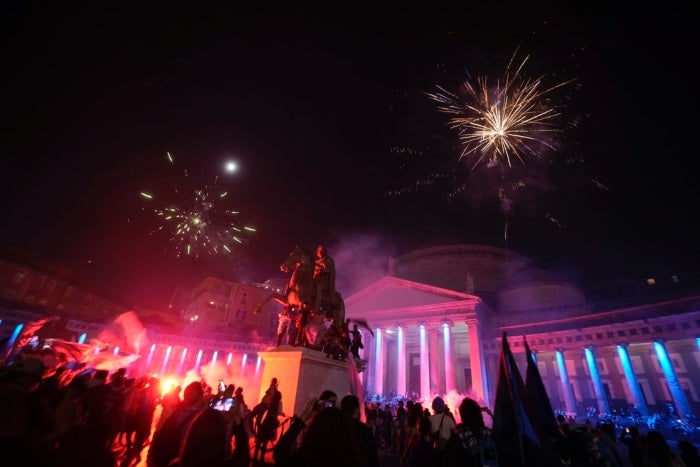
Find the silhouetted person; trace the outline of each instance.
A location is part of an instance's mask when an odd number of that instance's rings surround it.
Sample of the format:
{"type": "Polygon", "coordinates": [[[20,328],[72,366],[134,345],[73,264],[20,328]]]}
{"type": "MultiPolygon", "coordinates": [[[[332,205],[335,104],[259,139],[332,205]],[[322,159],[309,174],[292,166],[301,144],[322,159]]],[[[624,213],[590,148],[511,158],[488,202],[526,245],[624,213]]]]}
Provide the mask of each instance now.
{"type": "Polygon", "coordinates": [[[298,312],[293,306],[289,305],[284,307],[278,316],[278,326],[275,347],[279,347],[282,343],[284,337],[287,336],[287,345],[294,345],[297,332],[296,327],[296,316],[298,312]]]}
{"type": "Polygon", "coordinates": [[[310,345],[307,338],[306,329],[311,315],[311,311],[309,303],[305,301],[302,304],[296,317],[296,342],[294,345],[298,346],[309,347],[310,345]]]}
{"type": "Polygon", "coordinates": [[[319,245],[316,250],[316,258],[314,262],[313,280],[315,289],[315,302],[312,308],[319,315],[322,307],[329,307],[335,298],[336,292],[335,284],[336,278],[336,272],[334,260],[327,254],[327,250],[325,246],[319,245]]]}
{"type": "Polygon", "coordinates": [[[492,465],[498,465],[498,458],[495,443],[490,429],[486,427],[483,417],[483,410],[476,401],[468,397],[463,399],[458,409],[461,419],[461,423],[455,427],[454,431],[446,444],[442,459],[442,465],[446,467],[492,465]]]}
{"type": "Polygon", "coordinates": [[[443,454],[444,449],[455,427],[455,422],[451,414],[448,414],[446,410],[446,405],[444,401],[441,397],[435,397],[431,405],[434,412],[429,418],[432,424],[432,433],[437,433],[435,446],[437,453],[438,458],[443,454]]]}
{"type": "Polygon", "coordinates": [[[362,342],[361,333],[358,328],[358,324],[354,324],[353,328],[350,332],[351,337],[350,352],[356,359],[360,359],[359,352],[360,349],[364,349],[364,346],[362,342]]]}
{"type": "Polygon", "coordinates": [[[39,360],[34,358],[18,359],[10,366],[3,367],[0,377],[0,431],[0,464],[7,467],[41,465],[44,460],[43,450],[37,439],[43,432],[38,425],[42,415],[36,395],[46,366],[39,360]]]}
{"type": "Polygon", "coordinates": [[[269,443],[274,442],[277,438],[277,429],[280,425],[278,416],[282,414],[282,393],[279,391],[275,391],[272,396],[262,420],[258,425],[255,437],[255,450],[253,459],[263,461],[265,457],[269,443]]]}
{"type": "Polygon", "coordinates": [[[358,397],[354,395],[347,395],[340,401],[340,408],[344,415],[348,417],[352,428],[359,443],[359,447],[358,452],[360,465],[371,467],[376,467],[379,465],[377,448],[372,431],[367,425],[360,420],[360,402],[358,397]]]}
{"type": "Polygon", "coordinates": [[[205,406],[204,392],[201,383],[197,382],[192,382],[185,388],[182,401],[160,429],[155,432],[148,453],[148,467],[167,467],[173,460],[177,458],[180,452],[183,439],[190,424],[195,417],[205,406]]]}
{"type": "Polygon", "coordinates": [[[646,467],[685,467],[681,458],[672,451],[665,438],[659,431],[651,430],[646,433],[645,440],[645,445],[642,454],[643,465],[646,467]]]}
{"type": "Polygon", "coordinates": [[[404,455],[401,461],[402,467],[428,467],[437,465],[436,451],[431,440],[432,424],[429,418],[423,417],[419,417],[417,425],[417,436],[412,443],[409,449],[404,455]]]}
{"type": "Polygon", "coordinates": [[[178,467],[223,467],[228,455],[226,426],[222,413],[210,407],[206,407],[196,415],[190,424],[183,438],[181,449],[179,455],[178,467]]]}
{"type": "Polygon", "coordinates": [[[351,429],[350,420],[337,407],[326,407],[319,411],[310,423],[298,449],[292,452],[288,458],[275,458],[275,465],[283,467],[360,467],[358,452],[359,444],[355,432],[351,429]]]}
{"type": "Polygon", "coordinates": [[[324,390],[318,398],[311,398],[300,415],[292,417],[292,421],[289,427],[279,439],[274,447],[273,456],[276,464],[281,465],[288,462],[302,441],[307,432],[306,427],[312,423],[316,416],[324,410],[330,408],[335,408],[337,401],[337,394],[329,390],[324,390]]]}
{"type": "Polygon", "coordinates": [[[681,440],[677,442],[677,446],[680,453],[680,457],[686,465],[686,467],[700,467],[700,456],[698,452],[698,448],[694,444],[689,441],[685,440],[681,440]]]}
{"type": "Polygon", "coordinates": [[[157,431],[167,419],[174,411],[181,401],[180,396],[182,389],[180,385],[174,387],[163,396],[160,402],[162,408],[156,428],[157,431]]]}
{"type": "Polygon", "coordinates": [[[116,436],[123,428],[125,413],[124,407],[126,396],[124,385],[125,378],[120,374],[114,375],[108,384],[106,380],[107,370],[98,370],[95,375],[95,385],[89,388],[86,397],[87,416],[86,425],[96,438],[96,441],[109,449],[116,436]]]}
{"type": "Polygon", "coordinates": [[[627,447],[627,457],[629,462],[632,467],[643,467],[642,458],[642,446],[640,440],[639,430],[633,426],[623,429],[619,437],[619,441],[627,447]]]}

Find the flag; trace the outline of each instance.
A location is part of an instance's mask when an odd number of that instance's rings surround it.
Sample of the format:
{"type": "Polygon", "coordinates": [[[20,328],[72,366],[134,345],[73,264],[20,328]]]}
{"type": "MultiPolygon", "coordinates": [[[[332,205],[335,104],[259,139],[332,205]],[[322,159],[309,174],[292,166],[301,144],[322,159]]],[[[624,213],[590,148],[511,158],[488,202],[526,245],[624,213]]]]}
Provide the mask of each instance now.
{"type": "Polygon", "coordinates": [[[367,329],[372,336],[373,337],[374,337],[374,333],[373,331],[366,320],[362,318],[355,318],[357,319],[352,319],[353,322],[357,324],[361,327],[367,329]]]}
{"type": "Polygon", "coordinates": [[[364,401],[364,392],[359,372],[356,366],[354,358],[350,355],[346,359],[348,372],[349,390],[349,394],[357,396],[360,402],[360,421],[366,421],[364,401]]]}
{"type": "Polygon", "coordinates": [[[45,343],[54,353],[59,364],[64,364],[70,362],[84,362],[90,355],[93,349],[91,345],[57,339],[47,339],[45,343]]]}
{"type": "Polygon", "coordinates": [[[150,344],[147,334],[147,331],[136,313],[132,310],[122,313],[103,329],[98,336],[99,340],[108,344],[114,347],[118,347],[123,350],[138,354],[140,353],[140,349],[147,348],[150,344]]]}
{"type": "Polygon", "coordinates": [[[556,440],[560,439],[562,434],[553,411],[550,400],[545,388],[537,365],[534,359],[530,348],[524,335],[523,339],[526,352],[527,362],[526,381],[525,383],[527,391],[534,406],[539,422],[550,440],[556,440]]]}
{"type": "Polygon", "coordinates": [[[548,465],[548,457],[544,443],[545,437],[541,435],[540,425],[524,383],[510,349],[505,332],[503,333],[494,411],[493,433],[498,453],[499,465],[503,467],[536,467],[548,465]]]}
{"type": "Polygon", "coordinates": [[[29,343],[31,338],[47,323],[54,320],[54,318],[50,316],[45,316],[33,321],[25,324],[14,346],[15,349],[20,350],[29,343]]]}

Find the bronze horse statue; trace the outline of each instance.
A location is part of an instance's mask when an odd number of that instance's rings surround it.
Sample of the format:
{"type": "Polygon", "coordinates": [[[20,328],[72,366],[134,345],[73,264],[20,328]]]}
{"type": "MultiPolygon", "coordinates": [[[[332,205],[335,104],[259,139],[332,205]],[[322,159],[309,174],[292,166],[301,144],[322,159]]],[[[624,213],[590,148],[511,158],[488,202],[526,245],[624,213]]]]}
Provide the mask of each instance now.
{"type": "Polygon", "coordinates": [[[286,307],[295,307],[300,308],[303,302],[313,303],[314,286],[313,285],[313,261],[310,252],[302,247],[296,246],[289,254],[287,258],[280,266],[280,270],[287,273],[291,272],[291,275],[286,286],[284,294],[273,292],[258,305],[255,310],[255,314],[261,313],[262,309],[269,301],[274,300],[286,307]]]}
{"type": "MultiPolygon", "coordinates": [[[[314,262],[309,250],[297,245],[292,249],[287,258],[280,266],[281,271],[291,274],[283,294],[273,292],[257,306],[254,313],[258,314],[269,301],[274,300],[286,307],[301,308],[302,303],[306,302],[310,305],[316,304],[316,289],[313,278],[314,262]]],[[[336,291],[333,297],[323,297],[318,301],[321,305],[319,310],[311,309],[315,314],[333,318],[336,324],[343,324],[345,312],[344,302],[341,295],[336,291]]]]}
{"type": "MultiPolygon", "coordinates": [[[[283,294],[273,292],[257,306],[254,313],[258,315],[266,304],[273,300],[285,307],[300,309],[304,301],[310,305],[316,303],[316,289],[313,277],[314,261],[309,250],[297,245],[292,249],[287,258],[280,266],[280,270],[291,274],[283,294]]],[[[319,350],[323,348],[323,337],[328,327],[328,321],[332,320],[338,326],[342,325],[345,319],[345,311],[344,302],[341,295],[336,291],[333,297],[322,297],[319,301],[321,305],[318,310],[312,309],[313,314],[304,330],[310,346],[319,350]]]]}

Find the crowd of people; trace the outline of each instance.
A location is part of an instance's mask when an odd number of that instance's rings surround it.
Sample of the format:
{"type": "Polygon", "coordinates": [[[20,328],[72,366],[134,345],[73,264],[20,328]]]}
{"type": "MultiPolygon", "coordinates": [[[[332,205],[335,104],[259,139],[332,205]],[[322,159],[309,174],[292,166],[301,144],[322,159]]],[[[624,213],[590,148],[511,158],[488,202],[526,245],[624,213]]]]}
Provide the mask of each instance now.
{"type": "MultiPolygon", "coordinates": [[[[293,414],[284,421],[283,399],[277,379],[273,378],[262,399],[250,410],[243,397],[243,388],[220,381],[218,388],[212,388],[204,381],[196,381],[161,394],[159,380],[153,376],[131,377],[124,368],[111,373],[105,370],[86,370],[76,374],[61,368],[48,376],[41,360],[20,357],[0,368],[0,454],[3,466],[52,466],[131,467],[145,463],[150,467],[247,467],[273,460],[276,466],[380,466],[380,453],[390,453],[402,467],[487,466],[509,465],[513,447],[499,444],[484,419],[485,413],[494,418],[489,410],[468,397],[462,400],[456,417],[442,398],[436,396],[428,409],[421,401],[399,400],[394,404],[363,401],[353,395],[340,396],[332,391],[324,391],[310,399],[301,414],[293,414]]],[[[571,425],[565,417],[559,417],[558,438],[552,440],[549,465],[625,467],[695,467],[699,465],[697,448],[690,442],[679,441],[676,454],[660,432],[651,429],[643,435],[633,427],[618,436],[610,423],[571,425]]]]}
{"type": "MultiPolygon", "coordinates": [[[[131,467],[145,463],[150,467],[181,466],[209,466],[246,467],[251,464],[250,443],[255,425],[243,396],[243,388],[221,382],[215,390],[203,380],[191,382],[183,388],[177,385],[162,395],[159,378],[151,376],[131,377],[124,368],[114,371],[88,369],[77,372],[61,367],[49,374],[43,362],[35,358],[25,358],[20,355],[0,367],[0,466],[131,467]]],[[[264,413],[272,410],[266,402],[264,413]]]]}

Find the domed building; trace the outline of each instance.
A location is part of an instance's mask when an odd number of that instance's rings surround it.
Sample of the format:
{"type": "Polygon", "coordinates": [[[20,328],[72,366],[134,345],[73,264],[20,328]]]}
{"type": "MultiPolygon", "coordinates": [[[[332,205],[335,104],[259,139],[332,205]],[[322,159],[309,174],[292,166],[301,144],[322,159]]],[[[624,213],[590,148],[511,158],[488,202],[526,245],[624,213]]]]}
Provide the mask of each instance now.
{"type": "MultiPolygon", "coordinates": [[[[448,245],[417,250],[391,260],[387,276],[346,298],[346,317],[367,320],[374,333],[363,332],[364,356],[369,365],[363,381],[366,394],[430,399],[436,394],[461,393],[493,406],[502,337],[506,337],[524,376],[526,366],[524,340],[528,341],[554,409],[574,414],[593,407],[600,414],[634,408],[642,416],[655,412],[666,412],[670,404],[682,415],[689,415],[698,409],[699,369],[700,303],[698,294],[673,294],[672,287],[663,295],[656,288],[651,296],[645,288],[625,289],[625,301],[613,301],[599,290],[594,303],[589,303],[582,287],[551,272],[538,268],[527,258],[502,248],[482,245],[448,245]]],[[[643,285],[654,288],[653,279],[643,285]]]]}

